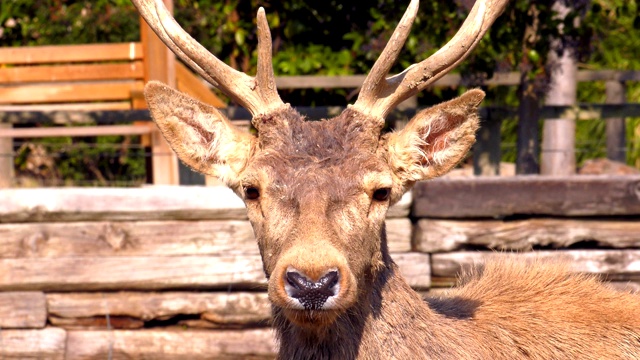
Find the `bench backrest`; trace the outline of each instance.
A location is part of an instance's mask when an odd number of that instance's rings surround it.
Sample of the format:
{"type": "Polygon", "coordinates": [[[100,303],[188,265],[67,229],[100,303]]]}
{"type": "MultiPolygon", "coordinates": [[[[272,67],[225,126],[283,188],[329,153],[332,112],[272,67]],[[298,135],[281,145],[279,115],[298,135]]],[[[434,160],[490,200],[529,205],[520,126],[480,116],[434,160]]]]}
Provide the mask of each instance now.
{"type": "Polygon", "coordinates": [[[135,108],[144,108],[144,104],[137,105],[134,100],[144,86],[143,47],[138,41],[129,43],[70,45],[0,48],[0,109],[7,111],[12,110],[123,110],[135,108]]]}

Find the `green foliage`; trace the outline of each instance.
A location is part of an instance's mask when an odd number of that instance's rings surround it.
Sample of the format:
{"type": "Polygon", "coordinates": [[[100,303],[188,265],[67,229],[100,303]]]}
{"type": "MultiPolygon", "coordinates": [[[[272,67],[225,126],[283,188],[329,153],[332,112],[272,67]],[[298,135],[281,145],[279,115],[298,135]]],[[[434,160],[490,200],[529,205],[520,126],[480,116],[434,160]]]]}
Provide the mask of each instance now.
{"type": "Polygon", "coordinates": [[[86,185],[90,186],[139,185],[146,181],[145,156],[144,149],[132,143],[131,137],[115,136],[102,136],[92,138],[64,137],[50,138],[45,141],[33,141],[25,143],[19,148],[16,154],[16,171],[19,179],[29,178],[38,180],[41,185],[86,185]]]}
{"type": "MultiPolygon", "coordinates": [[[[256,0],[174,0],[174,12],[179,23],[204,46],[233,67],[248,73],[255,73],[256,55],[255,14],[260,5],[265,8],[272,32],[274,49],[274,68],[277,75],[341,75],[366,73],[380,54],[406,7],[408,1],[377,0],[369,2],[348,2],[329,0],[320,2],[256,0]]],[[[469,58],[455,70],[464,76],[466,86],[455,89],[436,89],[421,94],[419,105],[429,105],[449,98],[496,72],[520,71],[537,82],[542,92],[548,76],[547,55],[551,50],[560,51],[568,44],[578,45],[581,67],[591,69],[640,69],[640,20],[637,0],[583,0],[565,1],[575,9],[562,20],[555,16],[551,0],[512,0],[509,6],[469,58]],[[560,37],[558,26],[562,21],[564,37],[560,37]],[[562,39],[553,44],[552,39],[562,39]]],[[[139,38],[138,15],[129,0],[9,0],[0,4],[0,45],[7,46],[134,41],[139,38]]],[[[432,54],[450,39],[466,17],[470,0],[445,1],[421,0],[419,13],[402,53],[392,72],[398,72],[432,54]]],[[[350,89],[321,90],[282,91],[283,100],[298,105],[344,105],[352,94],[350,89]]],[[[579,161],[602,154],[604,137],[604,121],[582,121],[578,123],[577,142],[584,151],[578,154],[579,161]]],[[[484,88],[489,92],[486,104],[516,106],[519,98],[514,87],[484,88]]],[[[627,127],[630,141],[629,162],[640,167],[640,121],[629,118],[627,127]]],[[[603,84],[580,84],[579,102],[604,102],[603,84]]],[[[514,160],[515,120],[505,119],[503,130],[505,160],[514,160]]],[[[628,84],[628,99],[638,99],[640,94],[639,84],[628,84]]],[[[141,171],[142,167],[139,161],[132,168],[141,171]]]]}
{"type": "MultiPolygon", "coordinates": [[[[585,15],[584,26],[589,29],[589,52],[583,59],[585,68],[596,69],[640,70],[640,16],[638,2],[634,0],[592,0],[591,10],[585,15]]],[[[577,125],[576,143],[583,151],[576,154],[579,164],[589,158],[606,156],[605,120],[595,121],[580,121],[577,125]]],[[[627,163],[640,169],[640,118],[627,118],[626,125],[628,142],[627,147],[627,163]]],[[[578,90],[578,98],[580,102],[589,103],[605,103],[605,94],[604,83],[580,83],[578,90]]],[[[632,102],[637,102],[640,97],[640,83],[626,83],[627,99],[632,102]]]]}
{"type": "Polygon", "coordinates": [[[96,43],[135,41],[139,38],[139,23],[133,6],[129,0],[66,1],[62,0],[9,0],[2,2],[0,9],[0,45],[5,46],[15,46],[96,43]]]}
{"type": "Polygon", "coordinates": [[[333,75],[340,75],[349,74],[353,59],[352,54],[349,50],[343,49],[339,51],[333,51],[330,47],[316,44],[311,44],[305,47],[301,46],[288,47],[277,53],[274,57],[275,71],[283,75],[300,75],[304,74],[333,75]]]}

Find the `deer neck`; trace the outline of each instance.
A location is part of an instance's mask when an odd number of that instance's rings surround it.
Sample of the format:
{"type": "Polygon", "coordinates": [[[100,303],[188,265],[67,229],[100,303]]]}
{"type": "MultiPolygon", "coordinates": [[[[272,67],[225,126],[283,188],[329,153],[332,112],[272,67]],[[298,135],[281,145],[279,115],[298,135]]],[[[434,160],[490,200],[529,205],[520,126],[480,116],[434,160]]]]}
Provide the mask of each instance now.
{"type": "Polygon", "coordinates": [[[403,353],[397,346],[417,346],[401,339],[416,338],[416,331],[420,333],[421,343],[428,341],[437,330],[423,324],[437,323],[435,315],[416,292],[412,290],[399,273],[397,265],[388,256],[384,257],[385,266],[374,276],[367,280],[367,289],[372,289],[362,294],[357,304],[342,315],[331,326],[315,329],[301,328],[288,321],[281,313],[279,309],[274,308],[274,324],[280,343],[280,359],[370,359],[392,357],[393,354],[382,355],[395,346],[394,350],[403,353]]]}

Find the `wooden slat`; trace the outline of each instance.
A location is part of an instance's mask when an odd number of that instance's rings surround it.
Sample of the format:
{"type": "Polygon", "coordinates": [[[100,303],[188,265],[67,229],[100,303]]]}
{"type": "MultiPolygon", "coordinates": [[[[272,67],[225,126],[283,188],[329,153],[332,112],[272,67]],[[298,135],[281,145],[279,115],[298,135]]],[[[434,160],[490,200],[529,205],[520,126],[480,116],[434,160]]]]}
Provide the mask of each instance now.
{"type": "Polygon", "coordinates": [[[259,289],[266,284],[260,256],[246,256],[187,256],[165,257],[80,257],[21,259],[0,259],[0,290],[13,291],[37,290],[50,291],[75,291],[120,290],[197,289],[211,288],[226,289],[231,286],[237,289],[259,289]]]}
{"type": "Polygon", "coordinates": [[[65,351],[67,338],[67,334],[65,330],[58,328],[49,327],[41,330],[4,330],[0,331],[0,359],[18,359],[23,360],[27,359],[50,360],[61,360],[65,359],[65,351]]]}
{"type": "Polygon", "coordinates": [[[392,254],[392,258],[397,264],[400,270],[400,272],[409,285],[415,289],[420,290],[431,288],[431,263],[429,254],[417,253],[401,253],[399,254],[392,254]]]}
{"type": "Polygon", "coordinates": [[[42,104],[20,105],[0,105],[0,112],[61,112],[76,111],[74,112],[83,111],[81,112],[90,111],[123,110],[127,110],[131,109],[131,102],[127,101],[117,101],[119,102],[83,103],[55,104],[42,104]]]}
{"type": "Polygon", "coordinates": [[[197,77],[184,65],[178,62],[176,64],[176,83],[178,90],[183,92],[205,103],[218,108],[222,108],[227,105],[217,96],[197,77]]]}
{"type": "Polygon", "coordinates": [[[143,329],[145,324],[142,320],[128,317],[114,316],[109,316],[82,318],[62,318],[55,316],[48,316],[48,322],[50,325],[62,328],[66,330],[84,330],[125,329],[143,329]]]}
{"type": "MultiPolygon", "coordinates": [[[[144,256],[128,257],[79,257],[0,259],[0,291],[22,291],[31,290],[54,291],[140,290],[181,289],[247,289],[255,290],[263,288],[266,284],[260,255],[244,255],[240,256],[189,256],[155,257],[144,256]]],[[[391,255],[399,266],[401,272],[411,286],[421,289],[430,287],[429,255],[420,253],[403,253],[391,255]]]]}
{"type": "Polygon", "coordinates": [[[111,82],[51,84],[44,85],[14,86],[6,86],[0,87],[0,104],[21,104],[44,103],[81,102],[92,101],[114,101],[130,99],[132,91],[143,89],[143,81],[124,82],[111,82]]]}
{"type": "Polygon", "coordinates": [[[69,136],[73,137],[88,136],[129,135],[144,135],[149,134],[153,131],[151,127],[131,125],[104,125],[102,126],[61,127],[16,128],[10,129],[0,129],[0,138],[32,138],[55,137],[69,136]]]}
{"type": "Polygon", "coordinates": [[[606,81],[614,80],[615,81],[640,81],[640,71],[628,70],[629,71],[611,70],[584,70],[578,71],[577,78],[579,82],[606,81]]]}
{"type": "Polygon", "coordinates": [[[98,44],[68,45],[35,46],[31,47],[4,47],[0,48],[0,64],[34,64],[53,63],[76,62],[100,62],[126,60],[138,60],[142,59],[142,47],[141,43],[135,43],[98,44]]]}
{"type": "Polygon", "coordinates": [[[567,177],[521,176],[502,178],[447,179],[418,183],[414,189],[413,214],[418,217],[455,218],[468,217],[497,217],[521,214],[528,215],[591,216],[606,215],[640,215],[640,176],[584,176],[567,177]]]}
{"type": "Polygon", "coordinates": [[[516,255],[508,253],[500,253],[487,251],[440,253],[431,255],[433,280],[435,284],[441,285],[443,280],[449,281],[455,278],[462,268],[476,265],[502,257],[515,256],[523,261],[535,259],[562,260],[570,261],[572,270],[577,272],[601,275],[609,280],[618,281],[640,280],[640,250],[630,250],[576,250],[554,251],[540,251],[519,253],[516,255]]]}
{"type": "MultiPolygon", "coordinates": [[[[226,187],[161,187],[129,188],[61,188],[39,189],[14,189],[0,190],[0,223],[64,221],[91,221],[114,220],[120,221],[171,220],[211,220],[246,219],[246,209],[242,200],[226,187]]],[[[408,212],[409,202],[403,200],[389,210],[389,217],[395,217],[408,212]]]]}
{"type": "Polygon", "coordinates": [[[194,187],[157,187],[135,188],[66,188],[44,189],[12,189],[0,191],[0,223],[54,221],[90,221],[113,220],[121,221],[134,220],[199,220],[246,219],[246,210],[243,202],[227,187],[194,187]]]}
{"type": "MultiPolygon", "coordinates": [[[[225,221],[168,221],[141,221],[46,223],[0,224],[0,258],[87,256],[169,256],[192,255],[258,255],[258,250],[252,227],[248,221],[229,220],[225,221]]],[[[388,219],[387,224],[388,235],[387,240],[391,252],[407,252],[411,250],[411,224],[409,219],[388,219]]]]}
{"type": "Polygon", "coordinates": [[[91,257],[108,256],[171,256],[194,255],[258,255],[258,249],[250,223],[246,221],[231,220],[227,221],[168,221],[157,221],[131,222],[130,221],[14,224],[0,224],[0,258],[87,256],[91,257]]]}
{"type": "Polygon", "coordinates": [[[361,86],[366,76],[364,75],[352,75],[350,76],[282,76],[276,77],[276,85],[278,89],[292,89],[315,88],[357,88],[361,86]]]}
{"type": "Polygon", "coordinates": [[[109,293],[61,293],[47,294],[47,304],[49,315],[61,319],[78,319],[114,317],[127,317],[144,321],[165,320],[186,315],[203,317],[207,322],[221,327],[240,326],[267,326],[271,318],[271,305],[266,293],[257,292],[119,292],[109,293]]]}
{"type": "Polygon", "coordinates": [[[412,245],[411,241],[413,229],[410,219],[406,218],[394,218],[386,220],[387,240],[389,251],[393,253],[397,253],[408,252],[412,250],[412,245]]]}
{"type": "Polygon", "coordinates": [[[47,313],[46,303],[44,293],[40,292],[0,292],[0,328],[4,329],[13,328],[42,328],[46,325],[47,313]]]}
{"type": "Polygon", "coordinates": [[[625,248],[640,248],[640,219],[622,220],[598,219],[567,219],[535,218],[533,219],[508,221],[492,220],[454,220],[420,219],[417,224],[414,234],[414,245],[417,251],[428,252],[442,252],[459,250],[469,246],[500,250],[529,250],[537,246],[557,248],[567,247],[580,242],[595,242],[602,247],[625,248]]]}
{"type": "Polygon", "coordinates": [[[404,218],[408,217],[410,212],[412,203],[413,195],[411,191],[405,193],[402,197],[397,203],[390,207],[387,213],[387,218],[404,218]]]}
{"type": "MultiPolygon", "coordinates": [[[[141,43],[135,43],[133,53],[133,59],[130,55],[131,48],[129,44],[109,44],[35,47],[9,48],[0,48],[0,63],[13,64],[32,64],[62,62],[81,62],[131,60],[142,58],[141,43]]],[[[278,88],[283,89],[318,88],[355,88],[360,87],[366,75],[351,75],[349,76],[285,76],[276,78],[278,88]]],[[[580,82],[613,80],[620,81],[640,81],[640,71],[627,71],[599,70],[597,71],[578,71],[578,78],[580,82]]],[[[493,86],[502,85],[518,85],[520,81],[519,73],[496,73],[494,77],[485,81],[484,84],[493,86]]],[[[457,74],[448,74],[436,82],[435,86],[440,87],[460,86],[461,76],[457,74]]]]}
{"type": "MultiPolygon", "coordinates": [[[[308,76],[282,76],[275,78],[278,89],[328,88],[359,88],[362,84],[366,76],[362,75],[334,76],[321,76],[312,75],[308,76]]],[[[577,82],[608,81],[606,80],[627,81],[640,81],[640,71],[594,70],[578,71],[577,82]]],[[[489,86],[514,86],[519,85],[521,80],[519,72],[509,72],[507,73],[494,73],[493,77],[482,82],[482,84],[489,86]]],[[[434,83],[433,87],[453,87],[463,85],[463,78],[458,74],[447,74],[434,83]]]]}
{"type": "MultiPolygon", "coordinates": [[[[364,81],[366,75],[346,75],[332,76],[305,75],[301,76],[280,76],[276,78],[276,84],[279,89],[294,89],[317,88],[359,88],[364,81]]],[[[517,85],[520,81],[520,73],[512,72],[510,73],[495,73],[493,78],[485,80],[483,84],[492,86],[501,85],[517,85]]],[[[433,87],[449,87],[460,86],[462,83],[462,77],[458,74],[447,74],[434,83],[433,87]]]]}
{"type": "MultiPolygon", "coordinates": [[[[136,123],[141,121],[152,124],[150,115],[148,110],[134,110],[124,107],[129,110],[97,110],[81,111],[83,110],[69,111],[63,110],[42,112],[38,111],[32,112],[23,111],[11,112],[2,112],[0,109],[0,123],[6,122],[14,124],[26,124],[32,126],[36,124],[44,126],[47,125],[69,125],[82,124],[89,125],[97,123],[105,125],[112,124],[121,124],[124,122],[131,122],[136,123]]],[[[107,108],[111,107],[112,103],[95,103],[96,106],[91,109],[99,109],[102,105],[107,108]]],[[[119,107],[116,102],[113,107],[119,107]]]]}
{"type": "Polygon", "coordinates": [[[143,79],[143,65],[141,60],[129,63],[92,64],[74,65],[23,66],[15,67],[0,68],[0,83],[19,84],[38,82],[52,82],[104,80],[112,80],[143,79]]]}
{"type": "Polygon", "coordinates": [[[160,360],[189,359],[193,360],[216,359],[273,359],[277,350],[275,338],[272,329],[243,330],[239,331],[187,331],[177,330],[138,330],[96,331],[68,331],[67,360],[104,359],[112,358],[119,359],[160,360]]]}

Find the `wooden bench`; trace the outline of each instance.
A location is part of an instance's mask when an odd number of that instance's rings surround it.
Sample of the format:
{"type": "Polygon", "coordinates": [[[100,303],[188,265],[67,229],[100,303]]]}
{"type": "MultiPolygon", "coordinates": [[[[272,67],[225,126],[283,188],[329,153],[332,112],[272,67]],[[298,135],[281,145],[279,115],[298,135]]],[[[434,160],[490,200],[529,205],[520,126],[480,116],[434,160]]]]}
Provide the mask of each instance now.
{"type": "MultiPolygon", "coordinates": [[[[217,107],[225,107],[224,103],[187,68],[174,60],[172,55],[145,24],[141,24],[141,41],[126,43],[21,47],[0,47],[0,112],[75,112],[116,110],[121,111],[147,109],[143,95],[144,82],[151,80],[162,80],[198,99],[217,107]]],[[[178,184],[178,160],[152,124],[147,121],[128,125],[112,125],[69,127],[12,128],[10,124],[0,122],[0,153],[12,153],[12,138],[24,138],[70,136],[134,135],[142,136],[143,145],[150,146],[152,154],[153,184],[178,184]]],[[[0,157],[0,179],[0,188],[10,186],[13,161],[9,156],[0,157]]]]}

